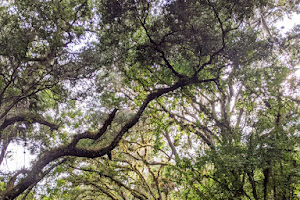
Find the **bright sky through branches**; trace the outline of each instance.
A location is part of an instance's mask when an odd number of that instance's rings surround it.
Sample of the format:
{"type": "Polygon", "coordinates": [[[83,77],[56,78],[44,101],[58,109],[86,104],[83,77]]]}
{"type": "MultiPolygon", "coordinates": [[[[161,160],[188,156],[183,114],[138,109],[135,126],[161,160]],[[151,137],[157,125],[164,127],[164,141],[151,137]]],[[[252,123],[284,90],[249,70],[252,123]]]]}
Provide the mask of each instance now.
{"type": "MultiPolygon", "coordinates": [[[[24,147],[21,142],[18,146],[15,142],[8,147],[7,153],[8,152],[10,152],[10,158],[6,158],[0,167],[0,171],[9,171],[11,172],[20,169],[24,167],[29,167],[29,163],[36,157],[34,156],[28,156],[31,154],[27,151],[25,151],[25,156],[24,153],[24,147]],[[23,157],[26,156],[26,159],[23,157]]],[[[287,18],[287,17],[283,20],[277,23],[277,27],[279,28],[283,27],[282,28],[281,30],[283,34],[298,24],[299,26],[300,19],[300,15],[293,15],[291,19],[287,18]]],[[[74,45],[75,51],[82,47],[82,43],[78,45],[74,45]]],[[[300,77],[300,66],[299,66],[297,71],[296,76],[300,77]]],[[[87,38],[90,39],[94,39],[92,38],[87,38]]]]}

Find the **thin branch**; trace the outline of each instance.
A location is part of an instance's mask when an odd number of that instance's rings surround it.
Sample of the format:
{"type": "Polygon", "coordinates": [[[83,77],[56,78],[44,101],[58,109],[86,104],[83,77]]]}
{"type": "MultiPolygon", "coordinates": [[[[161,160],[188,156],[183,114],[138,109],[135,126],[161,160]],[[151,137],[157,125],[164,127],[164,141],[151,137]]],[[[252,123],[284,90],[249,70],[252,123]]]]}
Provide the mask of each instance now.
{"type": "Polygon", "coordinates": [[[104,188],[96,184],[91,182],[87,182],[86,184],[89,184],[93,186],[109,197],[113,200],[117,200],[119,199],[115,197],[111,192],[106,190],[108,188],[104,188]]]}
{"type": "MultiPolygon", "coordinates": [[[[120,187],[124,187],[127,190],[135,197],[139,199],[147,199],[147,197],[139,191],[134,189],[132,189],[120,181],[116,179],[112,176],[111,176],[108,174],[104,174],[94,170],[88,169],[78,168],[73,166],[69,166],[74,169],[91,173],[95,173],[99,175],[100,177],[104,177],[109,179],[115,183],[120,187]]],[[[90,184],[96,187],[97,186],[93,184],[95,183],[88,183],[90,184]]]]}
{"type": "Polygon", "coordinates": [[[167,66],[167,68],[169,68],[172,72],[173,74],[179,78],[185,78],[186,76],[177,72],[174,68],[170,63],[166,57],[165,54],[165,52],[158,47],[160,45],[156,43],[152,38],[149,33],[147,28],[146,27],[144,22],[139,18],[139,20],[142,26],[145,31],[148,38],[150,42],[153,46],[154,49],[161,54],[161,58],[163,59],[167,66]]]}
{"type": "Polygon", "coordinates": [[[223,27],[223,24],[218,14],[218,13],[214,7],[211,3],[208,3],[209,6],[211,6],[218,21],[220,25],[220,28],[222,32],[222,47],[220,48],[211,55],[210,54],[209,60],[205,63],[202,64],[194,74],[194,76],[197,76],[198,73],[208,65],[212,63],[214,57],[218,54],[222,52],[225,48],[225,39],[226,33],[229,31],[225,31],[223,27]]]}

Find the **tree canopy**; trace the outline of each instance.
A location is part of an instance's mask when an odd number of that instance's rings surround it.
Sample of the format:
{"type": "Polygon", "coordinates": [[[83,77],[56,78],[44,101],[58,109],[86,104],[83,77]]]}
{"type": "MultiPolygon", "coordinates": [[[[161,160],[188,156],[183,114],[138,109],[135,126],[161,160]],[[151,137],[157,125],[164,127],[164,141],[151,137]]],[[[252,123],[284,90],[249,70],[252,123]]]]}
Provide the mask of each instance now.
{"type": "MultiPolygon", "coordinates": [[[[157,200],[172,199],[295,199],[300,195],[299,120],[299,74],[299,24],[283,35],[274,24],[283,18],[299,13],[299,1],[273,0],[234,1],[222,0],[217,1],[209,0],[143,0],[139,1],[125,0],[15,0],[2,2],[0,12],[0,166],[10,157],[9,147],[24,149],[24,158],[30,153],[35,159],[24,167],[14,171],[2,170],[0,176],[0,199],[153,199],[157,200]]],[[[19,159],[20,155],[13,155],[11,159],[19,159]]]]}

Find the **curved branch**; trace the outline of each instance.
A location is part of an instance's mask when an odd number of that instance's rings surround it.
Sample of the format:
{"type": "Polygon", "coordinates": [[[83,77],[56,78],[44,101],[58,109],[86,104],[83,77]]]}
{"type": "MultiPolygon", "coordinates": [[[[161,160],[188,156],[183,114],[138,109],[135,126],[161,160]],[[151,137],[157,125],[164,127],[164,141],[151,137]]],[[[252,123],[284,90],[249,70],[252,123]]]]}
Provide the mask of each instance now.
{"type": "Polygon", "coordinates": [[[109,197],[113,200],[117,200],[117,199],[112,193],[108,191],[104,188],[94,183],[90,182],[87,184],[89,184],[96,188],[109,197]]]}
{"type": "Polygon", "coordinates": [[[7,127],[17,122],[21,122],[38,123],[47,126],[52,129],[55,130],[57,130],[59,127],[60,126],[56,124],[48,121],[41,116],[36,114],[27,113],[25,114],[20,114],[20,115],[5,119],[1,126],[0,127],[0,131],[5,129],[7,127]]]}
{"type": "Polygon", "coordinates": [[[48,89],[56,85],[56,83],[47,85],[48,84],[46,84],[41,87],[30,92],[31,88],[32,89],[39,84],[40,81],[38,81],[33,84],[32,84],[28,90],[24,92],[24,94],[18,97],[3,110],[5,111],[1,114],[0,119],[4,118],[13,107],[19,102],[25,99],[34,95],[43,90],[48,89]]]}

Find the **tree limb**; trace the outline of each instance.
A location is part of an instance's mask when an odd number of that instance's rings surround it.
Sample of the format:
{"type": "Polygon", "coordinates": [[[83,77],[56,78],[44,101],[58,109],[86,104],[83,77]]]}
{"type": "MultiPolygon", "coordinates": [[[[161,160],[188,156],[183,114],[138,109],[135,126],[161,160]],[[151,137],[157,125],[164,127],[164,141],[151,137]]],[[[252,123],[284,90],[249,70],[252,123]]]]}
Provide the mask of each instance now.
{"type": "Polygon", "coordinates": [[[5,129],[7,127],[17,122],[21,122],[38,123],[47,126],[52,129],[55,130],[57,130],[59,127],[60,126],[56,124],[48,121],[41,116],[36,114],[28,113],[24,113],[26,114],[20,114],[20,115],[5,119],[1,126],[0,127],[0,131],[5,129]]]}

